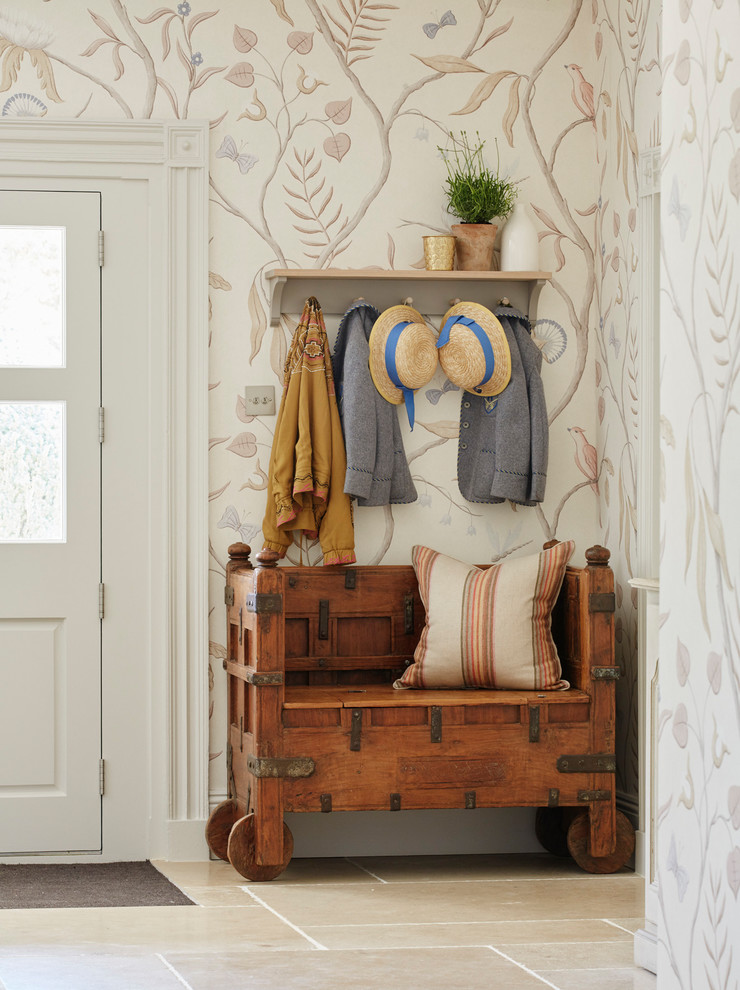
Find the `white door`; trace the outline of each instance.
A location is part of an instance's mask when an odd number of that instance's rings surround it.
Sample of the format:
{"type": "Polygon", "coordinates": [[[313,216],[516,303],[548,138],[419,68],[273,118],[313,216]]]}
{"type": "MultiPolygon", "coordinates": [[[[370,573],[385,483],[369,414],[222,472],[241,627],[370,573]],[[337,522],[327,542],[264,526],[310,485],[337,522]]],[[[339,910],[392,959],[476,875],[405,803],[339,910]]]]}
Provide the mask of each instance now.
{"type": "Polygon", "coordinates": [[[98,192],[34,192],[0,191],[0,854],[90,852],[101,849],[101,804],[99,774],[101,751],[101,628],[99,602],[101,563],[101,456],[98,413],[101,403],[101,309],[98,246],[102,198],[98,192]]]}

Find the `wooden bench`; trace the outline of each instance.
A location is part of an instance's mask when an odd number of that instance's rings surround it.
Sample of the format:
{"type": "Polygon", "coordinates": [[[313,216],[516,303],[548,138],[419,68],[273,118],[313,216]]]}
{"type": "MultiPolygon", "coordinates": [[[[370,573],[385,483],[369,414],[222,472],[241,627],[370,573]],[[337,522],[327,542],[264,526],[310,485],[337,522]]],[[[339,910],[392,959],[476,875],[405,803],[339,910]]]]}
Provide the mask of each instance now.
{"type": "Polygon", "coordinates": [[[425,618],[412,566],[278,567],[274,551],[258,552],[255,568],[249,561],[250,548],[238,543],[229,548],[226,591],[228,659],[224,661],[228,683],[228,799],[212,812],[205,832],[211,850],[250,880],[270,880],[282,872],[292,856],[293,838],[283,819],[284,812],[307,812],[532,806],[537,809],[536,836],[551,853],[570,854],[589,872],[613,872],[625,864],[635,846],[632,825],[615,807],[615,746],[614,583],[607,549],[591,547],[585,568],[568,567],[553,619],[553,630],[569,691],[455,690],[394,690],[392,683],[411,661],[425,618]]]}

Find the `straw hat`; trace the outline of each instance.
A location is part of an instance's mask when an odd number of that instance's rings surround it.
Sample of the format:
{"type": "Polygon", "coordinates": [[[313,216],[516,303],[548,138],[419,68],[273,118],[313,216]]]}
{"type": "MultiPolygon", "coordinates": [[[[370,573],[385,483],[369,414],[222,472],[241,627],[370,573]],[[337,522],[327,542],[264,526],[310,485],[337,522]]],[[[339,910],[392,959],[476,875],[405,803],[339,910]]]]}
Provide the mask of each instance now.
{"type": "Polygon", "coordinates": [[[494,396],[500,394],[508,385],[511,374],[511,357],[508,343],[503,327],[495,315],[485,307],[473,302],[459,302],[450,308],[444,316],[437,344],[440,363],[449,380],[463,389],[482,396],[494,396]]]}
{"type": "Polygon", "coordinates": [[[438,365],[438,357],[435,334],[418,311],[407,305],[397,305],[384,310],[374,324],[369,339],[369,365],[372,378],[377,390],[385,399],[394,404],[405,402],[410,425],[413,430],[414,422],[414,391],[431,381],[438,365]]]}

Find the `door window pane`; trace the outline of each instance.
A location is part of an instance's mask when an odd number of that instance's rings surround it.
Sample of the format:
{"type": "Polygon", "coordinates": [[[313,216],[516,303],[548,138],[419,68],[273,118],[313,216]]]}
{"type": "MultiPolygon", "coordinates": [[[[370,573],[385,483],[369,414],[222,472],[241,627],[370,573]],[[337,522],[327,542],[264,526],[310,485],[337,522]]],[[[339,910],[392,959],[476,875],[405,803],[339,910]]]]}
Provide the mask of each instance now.
{"type": "Polygon", "coordinates": [[[60,401],[43,402],[0,402],[0,542],[60,542],[65,540],[65,403],[60,401]]]}
{"type": "Polygon", "coordinates": [[[65,229],[60,227],[36,227],[0,226],[0,367],[64,367],[65,306],[64,301],[65,229]]]}

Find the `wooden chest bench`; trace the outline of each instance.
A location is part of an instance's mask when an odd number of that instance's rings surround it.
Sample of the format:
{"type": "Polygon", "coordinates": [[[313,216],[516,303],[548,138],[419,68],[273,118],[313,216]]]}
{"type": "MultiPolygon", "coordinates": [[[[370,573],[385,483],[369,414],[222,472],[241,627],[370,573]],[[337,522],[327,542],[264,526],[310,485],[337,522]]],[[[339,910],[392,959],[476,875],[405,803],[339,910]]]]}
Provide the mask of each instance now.
{"type": "Polygon", "coordinates": [[[615,807],[615,738],[614,591],[608,551],[599,546],[589,549],[585,568],[568,567],[553,619],[553,630],[569,691],[455,690],[394,690],[392,683],[411,661],[425,618],[412,566],[278,567],[274,551],[260,551],[253,568],[246,545],[230,546],[227,570],[228,786],[229,799],[213,810],[205,830],[210,849],[250,880],[270,880],[282,872],[292,856],[293,842],[283,812],[432,809],[529,806],[537,808],[536,832],[545,849],[572,856],[589,872],[613,872],[625,864],[635,846],[632,825],[615,807]]]}

